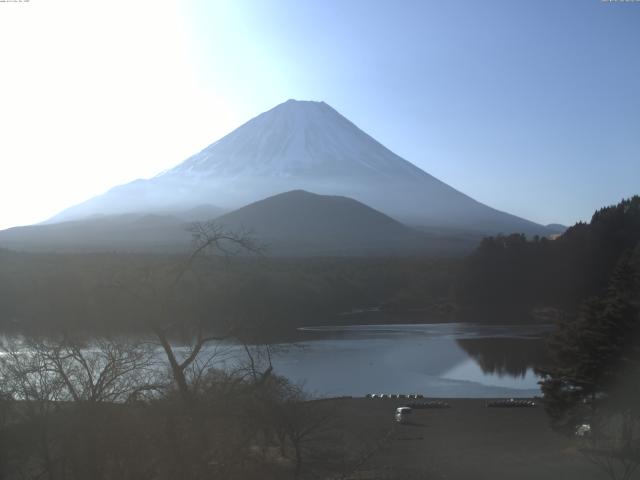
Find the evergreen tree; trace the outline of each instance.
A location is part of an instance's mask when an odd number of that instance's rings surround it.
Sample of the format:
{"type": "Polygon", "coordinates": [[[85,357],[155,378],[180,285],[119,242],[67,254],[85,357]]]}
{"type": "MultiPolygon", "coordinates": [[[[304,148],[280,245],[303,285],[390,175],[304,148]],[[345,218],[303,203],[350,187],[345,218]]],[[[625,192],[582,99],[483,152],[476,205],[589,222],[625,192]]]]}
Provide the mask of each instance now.
{"type": "Polygon", "coordinates": [[[475,318],[482,317],[504,321],[517,321],[526,317],[539,307],[549,307],[570,312],[578,310],[584,299],[594,296],[603,296],[614,270],[625,253],[633,250],[640,240],[640,196],[636,195],[615,205],[603,208],[595,212],[589,224],[577,223],[556,240],[534,238],[530,241],[518,234],[485,238],[474,252],[466,260],[457,283],[456,296],[462,311],[475,318]]]}
{"type": "Polygon", "coordinates": [[[612,478],[629,478],[640,462],[640,391],[638,384],[640,369],[638,346],[640,327],[640,273],[638,260],[640,249],[639,243],[634,254],[627,253],[620,259],[604,295],[585,302],[580,313],[574,317],[561,320],[557,331],[550,337],[548,346],[553,367],[539,371],[543,378],[541,385],[547,409],[554,427],[571,433],[579,425],[590,425],[589,443],[583,450],[591,460],[603,467],[612,478]]]}

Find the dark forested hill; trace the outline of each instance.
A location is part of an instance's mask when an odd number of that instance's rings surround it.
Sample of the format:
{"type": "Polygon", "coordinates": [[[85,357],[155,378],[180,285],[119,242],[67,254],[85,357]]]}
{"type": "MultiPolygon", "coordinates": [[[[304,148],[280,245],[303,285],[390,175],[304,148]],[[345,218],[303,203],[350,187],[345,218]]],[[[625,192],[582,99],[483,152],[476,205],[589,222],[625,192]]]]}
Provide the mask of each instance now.
{"type": "Polygon", "coordinates": [[[534,308],[551,306],[562,309],[573,309],[587,297],[601,294],[619,260],[627,253],[640,250],[640,196],[635,196],[619,203],[596,211],[589,223],[577,223],[555,240],[536,237],[529,241],[522,235],[517,234],[485,238],[467,261],[457,285],[457,297],[466,312],[479,318],[522,319],[522,314],[530,314],[534,308]]]}
{"type": "Polygon", "coordinates": [[[269,253],[294,255],[309,254],[356,254],[402,252],[425,250],[430,237],[405,226],[390,217],[359,202],[350,198],[339,196],[319,195],[301,190],[295,190],[270,197],[251,204],[220,217],[215,221],[231,231],[249,230],[257,241],[268,245],[269,253]]]}

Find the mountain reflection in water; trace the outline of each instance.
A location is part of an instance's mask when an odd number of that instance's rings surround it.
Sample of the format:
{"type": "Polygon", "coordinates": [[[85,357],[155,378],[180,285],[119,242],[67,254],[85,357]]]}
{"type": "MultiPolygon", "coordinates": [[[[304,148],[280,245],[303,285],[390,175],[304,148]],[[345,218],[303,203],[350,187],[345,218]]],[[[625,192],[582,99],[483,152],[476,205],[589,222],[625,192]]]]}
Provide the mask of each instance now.
{"type": "Polygon", "coordinates": [[[532,369],[544,360],[544,336],[551,328],[544,325],[528,325],[510,326],[450,323],[446,324],[411,324],[328,326],[302,328],[298,348],[286,349],[274,355],[273,362],[276,372],[294,381],[303,383],[309,392],[323,396],[350,395],[358,396],[368,393],[419,393],[433,397],[528,397],[540,394],[538,378],[532,369]]]}
{"type": "Polygon", "coordinates": [[[538,338],[511,338],[499,337],[494,338],[459,339],[455,340],[481,368],[484,373],[501,376],[524,377],[531,369],[542,366],[545,361],[545,343],[538,338]]]}

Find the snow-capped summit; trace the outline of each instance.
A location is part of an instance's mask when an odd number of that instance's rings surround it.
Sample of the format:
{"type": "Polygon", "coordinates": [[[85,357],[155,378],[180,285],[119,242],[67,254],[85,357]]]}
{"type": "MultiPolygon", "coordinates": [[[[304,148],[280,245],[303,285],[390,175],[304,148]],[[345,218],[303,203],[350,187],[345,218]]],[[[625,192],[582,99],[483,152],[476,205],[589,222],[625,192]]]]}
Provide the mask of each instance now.
{"type": "Polygon", "coordinates": [[[241,176],[278,177],[298,177],[311,176],[317,178],[340,175],[355,176],[384,175],[392,177],[400,173],[419,176],[424,173],[388,150],[324,102],[289,100],[251,120],[231,133],[161,176],[227,177],[232,178],[241,176]]]}
{"type": "Polygon", "coordinates": [[[139,180],[114,188],[108,192],[62,212],[51,221],[75,219],[98,214],[118,214],[136,211],[164,211],[190,208],[202,204],[213,204],[230,210],[275,194],[296,189],[302,189],[319,194],[351,197],[402,221],[417,225],[479,231],[490,233],[507,232],[546,233],[544,227],[486,206],[450,187],[389,150],[324,102],[289,100],[259,115],[175,167],[148,180],[139,180]]]}

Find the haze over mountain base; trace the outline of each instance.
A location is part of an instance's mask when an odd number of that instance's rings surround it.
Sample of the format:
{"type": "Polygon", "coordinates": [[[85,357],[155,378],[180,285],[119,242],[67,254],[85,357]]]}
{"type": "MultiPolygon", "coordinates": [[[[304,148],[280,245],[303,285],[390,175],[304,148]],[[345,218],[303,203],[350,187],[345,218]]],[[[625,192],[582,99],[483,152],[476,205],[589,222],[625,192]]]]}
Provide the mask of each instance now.
{"type": "Polygon", "coordinates": [[[444,254],[459,254],[469,252],[480,240],[479,234],[443,229],[436,231],[422,231],[408,227],[394,219],[355,200],[346,197],[319,195],[296,189],[264,199],[223,215],[218,215],[219,209],[208,206],[165,214],[135,214],[105,215],[51,224],[17,227],[0,232],[0,247],[29,251],[88,252],[139,252],[158,253],[185,252],[191,248],[190,226],[196,221],[204,222],[213,221],[229,232],[245,232],[270,255],[282,256],[405,255],[429,253],[444,254]]]}

